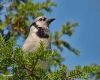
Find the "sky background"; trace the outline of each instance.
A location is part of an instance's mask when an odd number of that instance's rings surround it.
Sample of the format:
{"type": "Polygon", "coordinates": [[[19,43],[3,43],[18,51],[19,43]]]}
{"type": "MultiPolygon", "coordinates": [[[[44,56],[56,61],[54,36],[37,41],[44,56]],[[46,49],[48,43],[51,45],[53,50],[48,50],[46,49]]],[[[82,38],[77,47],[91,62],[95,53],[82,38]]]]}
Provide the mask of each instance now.
{"type": "MultiPolygon", "coordinates": [[[[68,66],[70,66],[72,67],[76,65],[80,65],[84,66],[82,65],[95,64],[93,63],[98,64],[100,65],[100,0],[54,0],[58,5],[58,6],[53,8],[53,12],[50,14],[46,13],[46,16],[50,18],[51,18],[53,17],[57,19],[51,24],[50,28],[51,32],[58,30],[62,29],[61,28],[61,25],[65,23],[67,22],[65,21],[78,22],[79,24],[79,28],[78,26],[75,30],[75,34],[71,37],[65,37],[64,39],[68,41],[72,46],[73,47],[74,47],[80,50],[80,56],[77,56],[71,52],[66,49],[64,49],[63,53],[62,51],[62,55],[65,59],[64,63],[68,66]]],[[[19,39],[18,41],[20,45],[20,40],[24,41],[21,39],[19,39]]],[[[40,2],[44,0],[36,0],[40,2]]],[[[1,17],[3,17],[2,15],[1,17]]]]}
{"type": "Polygon", "coordinates": [[[54,23],[52,23],[51,27],[51,31],[60,30],[62,24],[65,23],[67,22],[65,21],[77,22],[79,23],[79,27],[76,28],[75,33],[72,37],[66,37],[65,39],[70,42],[71,45],[76,48],[80,50],[81,53],[79,57],[75,55],[71,52],[65,49],[62,54],[65,59],[65,62],[64,63],[69,66],[82,65],[82,66],[85,65],[92,64],[97,63],[95,64],[100,64],[100,0],[53,0],[59,5],[55,8],[53,8],[53,12],[50,14],[47,13],[46,15],[49,17],[55,17],[56,19],[54,23]]]}

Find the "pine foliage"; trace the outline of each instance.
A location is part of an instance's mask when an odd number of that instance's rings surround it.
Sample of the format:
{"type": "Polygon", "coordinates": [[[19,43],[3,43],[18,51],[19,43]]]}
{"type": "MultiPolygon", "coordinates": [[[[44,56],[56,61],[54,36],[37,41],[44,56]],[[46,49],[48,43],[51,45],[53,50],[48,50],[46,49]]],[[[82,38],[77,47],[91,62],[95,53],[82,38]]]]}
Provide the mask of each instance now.
{"type": "Polygon", "coordinates": [[[92,77],[91,75],[97,76],[95,77],[98,78],[100,74],[99,75],[100,70],[100,66],[96,65],[91,65],[82,67],[80,66],[76,66],[74,70],[69,70],[66,65],[62,64],[62,63],[64,59],[62,58],[60,53],[55,50],[50,50],[46,51],[44,48],[43,44],[41,43],[40,42],[40,47],[33,53],[24,53],[19,47],[15,48],[14,47],[15,44],[14,39],[10,39],[7,43],[3,38],[4,37],[0,37],[0,68],[1,73],[0,77],[5,79],[2,79],[5,80],[7,79],[10,80],[16,79],[14,80],[24,80],[22,79],[31,80],[64,80],[79,79],[77,78],[82,79],[87,79],[92,77]],[[46,65],[46,63],[50,63],[49,64],[48,68],[50,69],[45,69],[46,65]],[[45,62],[45,65],[43,65],[44,63],[42,65],[42,62],[45,62]]]}

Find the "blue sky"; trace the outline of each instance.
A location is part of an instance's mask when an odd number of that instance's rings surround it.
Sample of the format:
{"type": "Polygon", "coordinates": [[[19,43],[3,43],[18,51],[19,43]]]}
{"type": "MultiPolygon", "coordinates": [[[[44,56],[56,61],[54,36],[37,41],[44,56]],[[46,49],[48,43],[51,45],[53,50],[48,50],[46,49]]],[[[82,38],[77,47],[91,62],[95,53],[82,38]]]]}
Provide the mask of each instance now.
{"type": "Polygon", "coordinates": [[[96,64],[100,64],[100,0],[53,0],[58,3],[58,7],[54,8],[53,7],[53,12],[50,14],[47,13],[46,15],[49,17],[55,17],[56,19],[56,21],[52,24],[50,29],[52,30],[50,31],[60,30],[61,25],[67,21],[76,22],[80,23],[79,24],[79,28],[78,26],[76,30],[75,29],[75,34],[71,37],[66,37],[65,39],[70,42],[72,46],[80,50],[81,54],[79,57],[75,55],[71,52],[65,49],[62,54],[64,56],[65,60],[65,64],[69,66],[82,65],[86,65],[96,63],[96,64]]]}

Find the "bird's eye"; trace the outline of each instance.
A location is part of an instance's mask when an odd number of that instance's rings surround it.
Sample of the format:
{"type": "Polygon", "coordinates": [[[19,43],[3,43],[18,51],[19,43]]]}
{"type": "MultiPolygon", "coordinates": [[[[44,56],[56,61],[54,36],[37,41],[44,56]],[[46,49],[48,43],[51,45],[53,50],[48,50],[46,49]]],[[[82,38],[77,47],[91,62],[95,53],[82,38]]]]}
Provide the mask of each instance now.
{"type": "Polygon", "coordinates": [[[45,21],[47,19],[44,17],[43,21],[45,21]]]}
{"type": "Polygon", "coordinates": [[[42,21],[42,18],[40,18],[39,21],[42,21]]]}

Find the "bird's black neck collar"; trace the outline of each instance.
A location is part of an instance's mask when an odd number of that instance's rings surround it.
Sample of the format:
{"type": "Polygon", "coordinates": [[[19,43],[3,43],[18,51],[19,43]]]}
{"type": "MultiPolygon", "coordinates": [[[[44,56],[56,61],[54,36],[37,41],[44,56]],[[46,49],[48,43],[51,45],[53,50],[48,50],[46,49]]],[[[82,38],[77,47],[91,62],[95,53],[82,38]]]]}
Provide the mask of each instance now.
{"type": "Polygon", "coordinates": [[[36,33],[37,36],[41,38],[49,38],[49,34],[46,33],[44,28],[42,27],[38,27],[38,24],[37,26],[35,22],[31,25],[38,29],[38,31],[36,33]]]}
{"type": "Polygon", "coordinates": [[[42,27],[38,27],[38,31],[36,33],[38,37],[43,38],[49,38],[49,35],[47,31],[46,33],[46,30],[42,27]]]}

